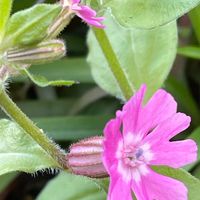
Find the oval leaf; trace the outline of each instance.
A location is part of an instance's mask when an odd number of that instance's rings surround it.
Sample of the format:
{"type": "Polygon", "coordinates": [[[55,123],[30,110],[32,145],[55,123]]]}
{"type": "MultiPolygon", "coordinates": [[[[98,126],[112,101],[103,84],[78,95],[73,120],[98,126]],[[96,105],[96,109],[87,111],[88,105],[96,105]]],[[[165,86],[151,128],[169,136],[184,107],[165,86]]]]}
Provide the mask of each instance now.
{"type": "Polygon", "coordinates": [[[159,0],[150,0],[146,1],[138,0],[107,0],[106,2],[105,0],[105,5],[111,8],[113,14],[121,25],[127,27],[128,27],[151,28],[159,26],[175,20],[176,19],[189,11],[200,3],[200,0],[159,0]]]}
{"type": "Polygon", "coordinates": [[[2,40],[4,35],[5,29],[6,24],[9,17],[12,5],[12,0],[0,0],[0,44],[2,40]]]}
{"type": "Polygon", "coordinates": [[[41,41],[46,37],[48,28],[52,23],[55,18],[59,13],[61,9],[61,7],[57,4],[52,5],[48,4],[37,4],[35,6],[25,10],[18,12],[11,16],[11,18],[9,19],[6,31],[4,40],[2,44],[2,48],[4,49],[9,47],[30,45],[37,43],[41,41]]]}
{"type": "Polygon", "coordinates": [[[95,183],[91,180],[85,177],[77,176],[67,173],[61,173],[55,178],[47,184],[47,185],[44,189],[39,195],[37,199],[38,200],[67,200],[73,200],[71,199],[78,200],[106,200],[106,195],[104,191],[99,189],[95,183]]]}
{"type": "Polygon", "coordinates": [[[15,123],[5,119],[1,119],[3,120],[0,120],[0,141],[1,139],[0,148],[0,175],[14,171],[21,171],[29,173],[33,173],[39,170],[42,170],[46,168],[51,168],[51,167],[55,168],[59,167],[55,161],[27,134],[15,123]]]}
{"type": "MultiPolygon", "coordinates": [[[[156,90],[162,85],[168,74],[171,68],[176,54],[177,38],[177,28],[175,22],[152,30],[130,29],[126,29],[122,27],[118,24],[112,18],[107,15],[105,23],[107,27],[105,31],[115,53],[122,67],[122,69],[129,81],[129,83],[135,90],[139,88],[142,83],[146,83],[148,87],[148,98],[156,90]]],[[[90,31],[88,39],[89,51],[88,61],[91,65],[92,74],[95,80],[103,89],[112,94],[120,98],[124,98],[120,90],[119,86],[108,66],[107,60],[105,58],[93,33],[90,31]]]]}

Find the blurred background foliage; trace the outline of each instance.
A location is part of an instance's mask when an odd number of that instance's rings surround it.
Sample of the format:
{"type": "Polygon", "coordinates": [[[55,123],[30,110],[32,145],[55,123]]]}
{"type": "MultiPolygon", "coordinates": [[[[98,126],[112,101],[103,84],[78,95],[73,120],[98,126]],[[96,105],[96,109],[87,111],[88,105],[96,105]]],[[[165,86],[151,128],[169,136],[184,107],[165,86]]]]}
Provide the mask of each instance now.
{"type": "MultiPolygon", "coordinates": [[[[88,51],[86,43],[88,28],[81,20],[75,17],[70,24],[62,33],[60,36],[66,43],[67,47],[67,56],[61,60],[49,64],[32,66],[30,71],[36,74],[45,75],[49,80],[62,79],[78,81],[80,83],[69,87],[51,87],[41,88],[35,85],[29,80],[23,76],[10,80],[9,93],[12,98],[27,115],[31,117],[38,126],[46,131],[50,137],[57,141],[66,150],[69,144],[80,139],[94,135],[101,135],[104,126],[107,120],[114,116],[116,110],[122,106],[122,102],[114,97],[110,96],[96,85],[91,75],[90,69],[86,59],[88,51]]],[[[178,137],[184,138],[189,137],[194,139],[200,144],[200,115],[199,111],[200,107],[200,47],[199,48],[200,40],[200,7],[197,7],[187,15],[180,18],[178,22],[179,38],[179,44],[177,57],[172,70],[165,83],[164,88],[173,94],[179,105],[179,111],[184,112],[192,117],[192,125],[185,133],[178,137]]],[[[34,199],[44,186],[48,180],[55,176],[47,173],[35,177],[26,174],[12,173],[0,177],[0,200],[29,200],[34,199]]],[[[34,0],[24,0],[26,1],[14,0],[13,12],[30,7],[37,2],[34,0]]],[[[185,168],[197,177],[200,178],[200,166],[198,162],[194,165],[189,166],[185,168]]],[[[5,118],[4,112],[0,112],[0,117],[5,118]]],[[[56,2],[53,0],[49,0],[51,3],[56,2]]]]}

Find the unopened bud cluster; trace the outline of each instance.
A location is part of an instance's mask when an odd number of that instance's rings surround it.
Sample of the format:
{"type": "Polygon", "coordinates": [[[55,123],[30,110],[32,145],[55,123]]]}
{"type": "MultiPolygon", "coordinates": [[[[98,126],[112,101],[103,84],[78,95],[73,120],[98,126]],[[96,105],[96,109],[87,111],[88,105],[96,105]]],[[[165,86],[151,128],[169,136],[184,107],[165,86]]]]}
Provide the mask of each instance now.
{"type": "Polygon", "coordinates": [[[66,52],[66,50],[64,42],[60,40],[50,40],[38,44],[38,45],[31,47],[24,48],[20,48],[8,50],[5,56],[8,63],[23,64],[40,64],[56,60],[64,56],[66,52]]]}
{"type": "Polygon", "coordinates": [[[67,164],[70,170],[75,174],[82,175],[94,178],[102,178],[108,176],[107,172],[103,164],[102,159],[103,147],[102,145],[103,141],[103,137],[94,137],[86,139],[79,141],[79,142],[72,145],[71,145],[69,153],[66,156],[67,164]]]}

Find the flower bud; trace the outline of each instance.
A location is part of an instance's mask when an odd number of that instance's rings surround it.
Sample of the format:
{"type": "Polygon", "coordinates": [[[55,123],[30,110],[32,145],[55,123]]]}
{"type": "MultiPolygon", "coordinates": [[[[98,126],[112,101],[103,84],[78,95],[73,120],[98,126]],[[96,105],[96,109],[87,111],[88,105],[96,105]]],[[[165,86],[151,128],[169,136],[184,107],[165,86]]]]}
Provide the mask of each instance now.
{"type": "Polygon", "coordinates": [[[63,6],[63,8],[59,15],[58,16],[49,28],[48,30],[48,34],[47,38],[53,39],[51,38],[56,38],[60,33],[70,22],[75,14],[71,11],[69,6],[63,6]]]}
{"type": "Polygon", "coordinates": [[[103,147],[102,145],[103,141],[103,137],[93,137],[83,140],[79,141],[79,142],[74,144],[70,147],[70,151],[66,156],[67,160],[67,164],[69,168],[73,173],[78,175],[82,175],[95,178],[102,178],[108,176],[107,172],[103,164],[102,159],[103,147]]]}
{"type": "Polygon", "coordinates": [[[65,45],[63,41],[59,40],[49,40],[51,41],[42,42],[35,46],[24,48],[19,48],[8,50],[8,51],[5,56],[5,60],[6,59],[8,63],[21,64],[41,64],[55,60],[59,59],[65,55],[66,51],[65,45]]]}

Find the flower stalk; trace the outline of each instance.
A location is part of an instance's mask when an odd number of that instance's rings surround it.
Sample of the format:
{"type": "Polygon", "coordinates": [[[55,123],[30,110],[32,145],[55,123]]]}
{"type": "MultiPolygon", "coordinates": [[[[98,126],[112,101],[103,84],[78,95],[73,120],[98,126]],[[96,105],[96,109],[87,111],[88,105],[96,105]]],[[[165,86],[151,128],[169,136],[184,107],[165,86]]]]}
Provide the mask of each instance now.
{"type": "Polygon", "coordinates": [[[105,31],[102,29],[92,28],[92,29],[97,40],[108,63],[108,65],[111,71],[119,85],[121,91],[125,99],[128,100],[134,93],[134,91],[128,80],[128,79],[123,71],[121,66],[113,49],[107,36],[105,31]]]}
{"type": "Polygon", "coordinates": [[[23,128],[25,132],[31,136],[33,140],[39,144],[46,152],[49,155],[55,160],[57,161],[58,167],[59,168],[65,168],[65,156],[63,151],[51,140],[44,134],[42,130],[37,127],[17,106],[7,94],[3,86],[1,84],[0,91],[0,106],[4,112],[18,124],[23,128]]]}

